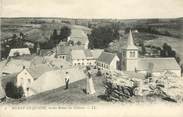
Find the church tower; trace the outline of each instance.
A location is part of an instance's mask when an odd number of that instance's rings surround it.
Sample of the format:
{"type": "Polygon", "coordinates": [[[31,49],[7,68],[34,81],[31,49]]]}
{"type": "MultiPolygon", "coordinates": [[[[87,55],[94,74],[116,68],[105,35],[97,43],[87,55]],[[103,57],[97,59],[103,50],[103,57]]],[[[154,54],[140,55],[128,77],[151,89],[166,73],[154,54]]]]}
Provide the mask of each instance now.
{"type": "Polygon", "coordinates": [[[137,67],[138,55],[138,47],[134,45],[134,41],[133,39],[131,29],[129,32],[128,41],[127,39],[127,44],[122,50],[122,62],[121,60],[122,64],[121,62],[122,66],[121,66],[122,68],[121,69],[125,71],[135,71],[136,67],[137,67]]]}

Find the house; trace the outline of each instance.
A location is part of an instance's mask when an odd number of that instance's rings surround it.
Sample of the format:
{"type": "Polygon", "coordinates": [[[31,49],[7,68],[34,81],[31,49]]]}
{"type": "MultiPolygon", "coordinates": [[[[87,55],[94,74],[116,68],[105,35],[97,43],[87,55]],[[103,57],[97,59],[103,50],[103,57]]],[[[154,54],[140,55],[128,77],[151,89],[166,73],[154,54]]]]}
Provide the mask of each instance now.
{"type": "Polygon", "coordinates": [[[87,34],[82,30],[80,29],[72,29],[71,32],[71,36],[70,34],[69,40],[73,41],[74,43],[74,45],[78,45],[83,47],[84,49],[88,49],[88,46],[89,42],[87,34]]]}
{"type": "Polygon", "coordinates": [[[90,65],[96,65],[96,59],[98,59],[94,57],[92,51],[88,49],[80,49],[78,50],[72,50],[71,53],[71,59],[72,63],[74,66],[79,65],[83,66],[90,65]]]}
{"type": "Polygon", "coordinates": [[[30,88],[31,84],[36,80],[43,74],[49,71],[53,70],[51,67],[46,64],[42,64],[29,68],[25,68],[24,66],[22,70],[19,74],[18,72],[16,83],[17,87],[23,86],[22,87],[24,91],[24,95],[27,97],[31,95],[32,93],[31,89],[30,88]]]}
{"type": "Polygon", "coordinates": [[[15,49],[11,49],[9,53],[9,57],[17,56],[26,55],[30,55],[31,54],[29,48],[13,48],[15,49]]]}
{"type": "Polygon", "coordinates": [[[83,50],[86,57],[87,62],[86,65],[95,65],[95,63],[96,59],[93,57],[93,53],[90,51],[92,50],[86,49],[84,50],[83,50]]]}
{"type": "Polygon", "coordinates": [[[119,59],[117,55],[112,53],[106,52],[102,52],[98,59],[97,60],[97,64],[96,62],[97,67],[103,70],[109,71],[113,71],[117,70],[117,66],[119,65],[117,65],[119,61],[119,59]]]}
{"type": "Polygon", "coordinates": [[[83,66],[87,65],[87,61],[85,53],[83,49],[79,49],[81,50],[72,50],[71,53],[71,57],[72,65],[77,66],[75,65],[83,66]]]}
{"type": "Polygon", "coordinates": [[[128,39],[127,44],[122,50],[122,54],[120,60],[121,58],[121,69],[124,71],[132,71],[136,72],[145,73],[145,74],[151,71],[152,75],[158,76],[165,72],[165,71],[169,71],[174,73],[178,76],[180,77],[181,75],[181,69],[177,62],[176,62],[175,58],[141,58],[138,57],[138,47],[134,44],[132,34],[130,30],[128,39]]]}
{"type": "Polygon", "coordinates": [[[70,59],[70,54],[71,50],[70,47],[61,45],[56,47],[56,52],[55,50],[56,54],[56,57],[64,60],[69,61],[70,59]]]}

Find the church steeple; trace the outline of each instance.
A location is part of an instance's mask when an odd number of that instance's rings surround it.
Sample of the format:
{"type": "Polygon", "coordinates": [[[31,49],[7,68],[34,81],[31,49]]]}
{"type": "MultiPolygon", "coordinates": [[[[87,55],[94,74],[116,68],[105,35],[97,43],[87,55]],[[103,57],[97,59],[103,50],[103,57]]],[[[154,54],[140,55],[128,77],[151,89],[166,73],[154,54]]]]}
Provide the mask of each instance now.
{"type": "Polygon", "coordinates": [[[138,57],[138,48],[139,47],[135,46],[131,30],[130,29],[127,42],[126,46],[122,51],[122,59],[121,57],[122,63],[121,62],[122,66],[121,69],[127,71],[135,71],[136,67],[137,67],[138,57]]]}
{"type": "Polygon", "coordinates": [[[131,30],[129,32],[127,43],[126,49],[139,49],[135,46],[134,42],[131,30]]]}

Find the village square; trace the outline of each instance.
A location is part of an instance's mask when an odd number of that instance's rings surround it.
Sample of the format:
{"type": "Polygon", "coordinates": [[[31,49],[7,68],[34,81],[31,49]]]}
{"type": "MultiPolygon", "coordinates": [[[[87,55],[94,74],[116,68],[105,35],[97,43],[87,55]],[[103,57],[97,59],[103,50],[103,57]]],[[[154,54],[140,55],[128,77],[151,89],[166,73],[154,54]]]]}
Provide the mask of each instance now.
{"type": "MultiPolygon", "coordinates": [[[[39,31],[42,26],[46,33],[50,27],[60,21],[54,20],[50,21],[49,26],[45,28],[43,21],[36,20],[25,26],[33,28],[27,34],[25,33],[19,32],[8,38],[1,40],[2,49],[1,53],[2,55],[0,63],[0,93],[1,103],[25,104],[29,103],[44,104],[74,104],[91,103],[126,102],[137,102],[154,101],[181,102],[183,101],[183,83],[182,72],[183,68],[181,58],[181,54],[179,57],[179,51],[169,45],[173,43],[165,42],[158,46],[148,44],[151,40],[146,43],[143,40],[135,35],[145,36],[140,29],[130,26],[125,29],[115,29],[115,25],[111,28],[104,28],[100,30],[98,28],[94,23],[87,27],[77,23],[79,20],[73,24],[66,20],[61,23],[68,24],[61,27],[60,35],[56,29],[50,30],[51,34],[47,42],[41,42],[45,40],[43,34],[39,31]],[[99,34],[106,34],[100,42],[95,39],[94,33],[99,34]],[[105,31],[110,29],[112,29],[111,33],[105,33],[105,31]],[[108,38],[109,36],[113,39],[110,42],[108,38]],[[114,46],[116,43],[117,47],[114,46]]],[[[168,38],[166,36],[161,38],[168,38]]]]}

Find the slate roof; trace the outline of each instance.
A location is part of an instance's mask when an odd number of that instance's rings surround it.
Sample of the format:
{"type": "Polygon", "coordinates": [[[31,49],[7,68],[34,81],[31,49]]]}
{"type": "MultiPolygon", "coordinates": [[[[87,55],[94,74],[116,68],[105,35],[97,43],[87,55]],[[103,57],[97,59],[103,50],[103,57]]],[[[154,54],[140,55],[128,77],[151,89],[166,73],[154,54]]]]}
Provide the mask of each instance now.
{"type": "Polygon", "coordinates": [[[153,71],[157,71],[172,70],[180,70],[180,67],[174,58],[139,58],[138,61],[138,65],[136,69],[139,70],[143,70],[141,71],[146,70],[150,69],[149,68],[149,64],[153,64],[153,71]]]}
{"type": "Polygon", "coordinates": [[[104,50],[105,49],[93,49],[95,50],[91,50],[92,54],[95,59],[98,59],[101,54],[104,50]]]}
{"type": "Polygon", "coordinates": [[[85,54],[86,58],[93,58],[92,52],[89,50],[83,50],[85,54]]]}
{"type": "Polygon", "coordinates": [[[57,46],[57,55],[66,55],[70,54],[71,49],[67,46],[57,46]]]}
{"type": "Polygon", "coordinates": [[[72,50],[71,53],[72,59],[86,59],[86,56],[83,50],[82,49],[80,50],[72,50]]]}
{"type": "Polygon", "coordinates": [[[116,55],[116,54],[111,53],[107,52],[102,52],[98,59],[98,61],[102,61],[103,63],[110,64],[116,55]]]}
{"type": "Polygon", "coordinates": [[[26,68],[29,68],[31,64],[31,61],[24,60],[14,59],[10,59],[10,61],[2,67],[1,72],[10,73],[10,74],[15,73],[17,73],[21,71],[24,65],[26,68]]]}
{"type": "Polygon", "coordinates": [[[35,66],[34,66],[30,68],[26,68],[26,69],[31,75],[34,79],[36,79],[42,75],[42,74],[46,72],[51,71],[54,69],[50,67],[46,64],[40,64],[35,66]]]}
{"type": "Polygon", "coordinates": [[[35,94],[43,92],[50,90],[52,90],[65,85],[65,73],[68,72],[70,77],[70,83],[86,78],[86,76],[82,70],[80,69],[74,68],[70,68],[68,69],[56,70],[48,72],[42,75],[39,79],[35,80],[31,86],[31,88],[35,93],[35,94]]]}
{"type": "Polygon", "coordinates": [[[81,49],[77,50],[72,50],[71,53],[72,59],[86,59],[93,58],[93,54],[92,54],[91,50],[87,49],[81,49]]]}

